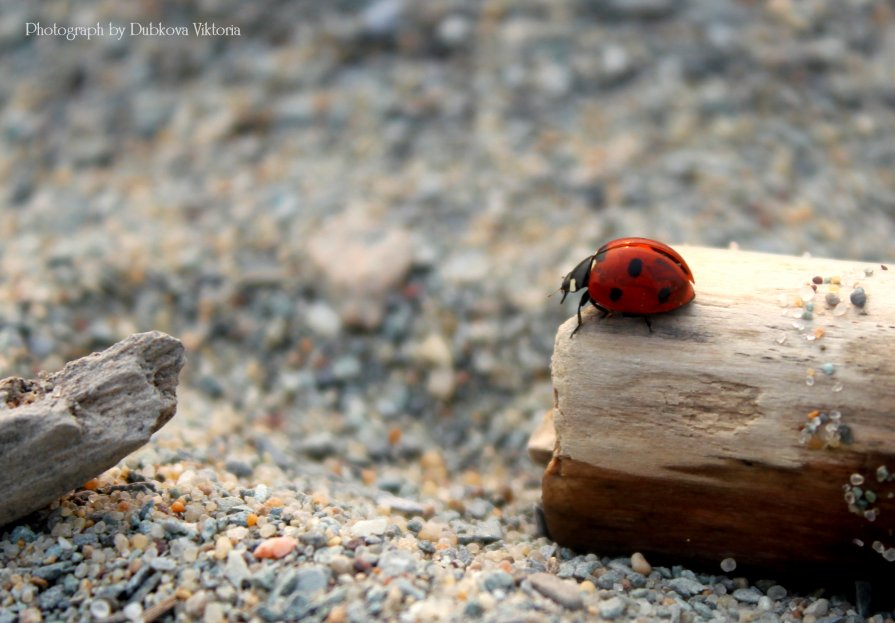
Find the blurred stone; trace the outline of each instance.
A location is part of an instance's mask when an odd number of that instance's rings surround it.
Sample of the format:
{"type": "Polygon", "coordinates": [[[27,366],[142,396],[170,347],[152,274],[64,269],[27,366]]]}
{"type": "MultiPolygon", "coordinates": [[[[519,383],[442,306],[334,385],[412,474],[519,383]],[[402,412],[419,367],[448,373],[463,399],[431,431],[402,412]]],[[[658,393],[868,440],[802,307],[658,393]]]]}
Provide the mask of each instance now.
{"type": "Polygon", "coordinates": [[[414,256],[410,233],[401,228],[391,228],[357,215],[345,213],[334,217],[324,224],[308,245],[309,256],[321,276],[320,283],[328,289],[332,300],[338,307],[342,320],[346,325],[370,330],[379,327],[383,319],[387,294],[401,284],[410,268],[414,256]]]}

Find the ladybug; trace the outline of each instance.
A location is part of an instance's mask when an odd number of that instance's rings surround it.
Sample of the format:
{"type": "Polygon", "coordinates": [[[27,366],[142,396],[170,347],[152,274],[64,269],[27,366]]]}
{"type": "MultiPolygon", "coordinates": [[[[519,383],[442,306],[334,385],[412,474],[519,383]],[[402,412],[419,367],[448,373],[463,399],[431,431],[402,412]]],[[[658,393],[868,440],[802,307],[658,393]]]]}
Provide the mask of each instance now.
{"type": "Polygon", "coordinates": [[[594,254],[584,259],[564,277],[560,289],[563,293],[561,302],[571,293],[587,287],[580,300],[577,312],[578,324],[573,332],[572,337],[582,325],[581,309],[589,302],[602,312],[602,318],[615,313],[633,316],[643,316],[651,332],[648,316],[677,309],[693,300],[695,293],[693,288],[694,278],[690,269],[682,257],[673,249],[664,243],[644,238],[629,237],[617,239],[605,244],[594,254]]]}

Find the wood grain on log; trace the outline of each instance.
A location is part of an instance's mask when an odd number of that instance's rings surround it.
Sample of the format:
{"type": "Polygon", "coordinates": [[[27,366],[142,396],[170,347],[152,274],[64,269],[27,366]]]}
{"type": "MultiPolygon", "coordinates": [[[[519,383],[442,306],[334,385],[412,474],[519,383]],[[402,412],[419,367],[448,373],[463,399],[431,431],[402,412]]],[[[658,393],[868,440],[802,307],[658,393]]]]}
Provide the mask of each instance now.
{"type": "Polygon", "coordinates": [[[177,378],[184,361],[183,346],[179,340],[158,331],[131,336],[107,349],[69,363],[60,371],[38,380],[11,378],[0,381],[0,393],[6,408],[0,409],[0,526],[40,508],[107,469],[144,443],[175,414],[177,378]]]}
{"type": "MultiPolygon", "coordinates": [[[[877,549],[895,548],[895,481],[876,479],[881,465],[895,474],[895,273],[875,264],[779,256],[730,250],[678,247],[695,275],[697,295],[692,305],[653,319],[651,334],[640,318],[599,318],[595,311],[585,311],[584,326],[570,339],[577,322],[573,317],[558,330],[553,358],[555,449],[543,480],[543,502],[548,532],[561,544],[602,554],[642,552],[656,559],[672,557],[718,570],[718,562],[730,556],[746,567],[775,569],[802,562],[846,569],[889,565],[877,549]],[[849,508],[843,490],[854,473],[865,480],[859,489],[874,492],[849,508]],[[867,299],[863,309],[848,302],[857,285],[863,287],[867,299]],[[838,278],[842,285],[819,283],[810,291],[814,276],[838,278]],[[814,303],[811,318],[795,318],[807,310],[797,304],[814,303]],[[827,294],[840,298],[843,307],[829,306],[827,294]],[[809,427],[824,421],[812,435],[809,427]]],[[[542,436],[531,452],[543,452],[554,440],[542,436]]]]}

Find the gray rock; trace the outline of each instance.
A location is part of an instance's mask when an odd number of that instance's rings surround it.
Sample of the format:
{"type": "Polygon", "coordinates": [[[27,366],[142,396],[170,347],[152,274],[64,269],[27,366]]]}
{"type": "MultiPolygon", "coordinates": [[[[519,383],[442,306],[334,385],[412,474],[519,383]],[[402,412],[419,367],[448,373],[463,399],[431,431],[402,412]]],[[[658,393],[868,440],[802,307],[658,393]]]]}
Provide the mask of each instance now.
{"type": "Polygon", "coordinates": [[[425,600],[426,594],[424,590],[416,586],[409,580],[405,578],[399,578],[394,584],[400,590],[403,595],[410,597],[417,601],[425,600]]]}
{"type": "Polygon", "coordinates": [[[158,557],[152,559],[149,564],[151,568],[162,572],[175,570],[178,564],[173,559],[165,557],[158,557]]]}
{"type": "Polygon", "coordinates": [[[252,475],[253,471],[252,467],[247,463],[243,461],[235,459],[230,459],[225,462],[224,468],[231,473],[238,477],[248,477],[252,475]]]}
{"type": "Polygon", "coordinates": [[[572,576],[580,580],[583,580],[592,575],[594,571],[603,565],[597,560],[585,560],[575,565],[572,574],[572,576]]]}
{"type": "Polygon", "coordinates": [[[503,571],[497,570],[499,571],[493,571],[484,576],[482,584],[485,590],[493,592],[498,590],[509,591],[515,587],[515,581],[511,575],[503,571]]]}
{"type": "Polygon", "coordinates": [[[821,598],[810,604],[804,609],[804,613],[814,615],[819,617],[826,615],[829,611],[829,602],[827,599],[821,598]]]}
{"type": "Polygon", "coordinates": [[[747,588],[738,588],[731,594],[736,600],[744,603],[757,604],[762,596],[762,593],[757,589],[753,587],[747,588]]]}
{"type": "Polygon", "coordinates": [[[571,581],[561,579],[549,573],[534,573],[529,578],[533,588],[543,595],[570,610],[577,610],[583,608],[583,602],[578,585],[571,581]]]}
{"type": "Polygon", "coordinates": [[[624,572],[617,570],[609,570],[597,578],[596,585],[600,588],[609,590],[613,589],[614,585],[621,582],[624,578],[624,572]]]}
{"type": "Polygon", "coordinates": [[[378,567],[383,575],[387,577],[392,577],[407,574],[411,574],[415,572],[417,565],[416,558],[409,552],[401,550],[390,550],[385,552],[381,555],[378,563],[378,567]]]}
{"type": "Polygon", "coordinates": [[[499,520],[493,519],[475,525],[470,527],[468,524],[458,523],[461,526],[466,526],[466,530],[458,530],[458,543],[463,544],[467,544],[475,542],[486,544],[500,541],[503,537],[503,533],[499,520]]]}
{"type": "Polygon", "coordinates": [[[625,611],[626,605],[623,599],[617,595],[600,603],[598,608],[601,617],[608,620],[616,619],[622,615],[625,611]]]}
{"type": "Polygon", "coordinates": [[[51,583],[55,582],[60,577],[64,574],[69,572],[74,566],[71,562],[58,562],[39,567],[32,571],[32,575],[39,577],[51,583]]]}
{"type": "Polygon", "coordinates": [[[683,597],[689,597],[701,592],[706,588],[703,584],[693,579],[682,577],[678,577],[667,581],[667,586],[679,594],[683,597]]]}
{"type": "Polygon", "coordinates": [[[235,588],[241,589],[243,582],[250,579],[250,572],[241,551],[232,550],[228,553],[224,571],[225,575],[235,588]]]}
{"type": "Polygon", "coordinates": [[[418,501],[408,498],[393,496],[383,496],[376,501],[380,504],[389,508],[393,512],[411,516],[416,515],[423,515],[426,511],[426,506],[418,501]]]}
{"type": "Polygon", "coordinates": [[[779,600],[785,598],[787,595],[787,590],[785,587],[778,585],[772,585],[767,589],[766,594],[770,599],[775,600],[779,600]]]}
{"type": "Polygon", "coordinates": [[[183,346],[177,339],[156,331],[136,334],[103,351],[71,362],[58,372],[36,382],[13,377],[0,381],[0,391],[13,406],[0,417],[0,526],[26,515],[96,476],[148,441],[150,436],[172,418],[177,408],[177,378],[184,361],[183,346]]]}
{"type": "Polygon", "coordinates": [[[296,570],[296,592],[306,597],[310,597],[327,587],[332,574],[330,569],[326,567],[317,565],[313,565],[296,570]]]}

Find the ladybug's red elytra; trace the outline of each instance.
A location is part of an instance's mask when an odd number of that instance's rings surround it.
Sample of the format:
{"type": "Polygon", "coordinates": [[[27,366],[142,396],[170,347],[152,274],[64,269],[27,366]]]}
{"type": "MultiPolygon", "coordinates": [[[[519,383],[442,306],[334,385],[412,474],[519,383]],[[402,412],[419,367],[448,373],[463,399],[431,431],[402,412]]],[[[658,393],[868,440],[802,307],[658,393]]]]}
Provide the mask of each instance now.
{"type": "Polygon", "coordinates": [[[673,310],[689,303],[696,296],[693,288],[694,278],[690,269],[684,260],[676,251],[666,244],[651,239],[631,237],[616,239],[604,245],[594,254],[584,259],[564,277],[560,289],[563,293],[561,303],[568,294],[586,288],[580,300],[577,312],[578,324],[571,335],[575,334],[582,325],[581,308],[590,302],[605,316],[615,313],[644,317],[649,327],[648,316],[673,310]]]}

